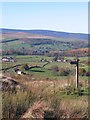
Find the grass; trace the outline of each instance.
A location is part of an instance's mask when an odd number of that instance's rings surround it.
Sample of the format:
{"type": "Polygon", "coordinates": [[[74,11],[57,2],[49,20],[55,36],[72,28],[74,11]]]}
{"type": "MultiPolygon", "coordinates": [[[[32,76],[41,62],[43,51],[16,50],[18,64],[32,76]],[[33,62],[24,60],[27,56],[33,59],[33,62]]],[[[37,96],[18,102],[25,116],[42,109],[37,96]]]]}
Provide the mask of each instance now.
{"type": "MultiPolygon", "coordinates": [[[[29,73],[31,73],[38,77],[38,79],[40,78],[41,80],[44,76],[44,78],[55,79],[59,80],[63,79],[67,79],[69,77],[65,76],[62,76],[58,75],[60,76],[53,74],[53,72],[49,69],[53,66],[57,66],[61,69],[62,68],[66,69],[64,68],[68,68],[75,72],[75,65],[71,65],[70,63],[57,62],[53,62],[51,63],[50,63],[43,68],[35,68],[28,71],[24,71],[24,72],[29,73]]],[[[30,55],[26,56],[28,55],[22,55],[20,56],[12,56],[18,61],[13,63],[9,62],[3,62],[2,64],[2,68],[6,68],[11,66],[19,64],[24,64],[22,65],[27,64],[30,66],[35,66],[33,65],[42,66],[47,62],[41,62],[39,61],[43,58],[48,60],[52,60],[54,58],[52,57],[40,56],[30,55]]],[[[80,63],[80,67],[82,67],[86,69],[87,71],[89,67],[87,65],[81,66],[81,65],[80,63]]],[[[83,79],[87,80],[88,78],[89,77],[83,76],[84,77],[80,76],[81,79],[83,79]]],[[[6,72],[8,72],[12,73],[11,72],[15,69],[11,69],[6,72]]],[[[83,60],[87,60],[87,58],[79,58],[82,60],[85,59],[83,60]]],[[[74,58],[68,57],[66,59],[72,59],[74,58]]]]}
{"type": "MultiPolygon", "coordinates": [[[[17,82],[22,83],[20,84],[26,85],[27,89],[26,89],[23,91],[20,90],[16,92],[9,91],[3,92],[3,117],[6,118],[18,118],[22,116],[28,109],[29,108],[33,107],[33,103],[40,101],[44,101],[48,107],[48,110],[52,109],[53,110],[53,114],[57,114],[56,113],[57,110],[59,112],[58,115],[60,114],[61,116],[59,117],[62,117],[67,118],[68,116],[71,117],[74,115],[75,118],[78,114],[78,117],[82,117],[84,118],[87,114],[88,100],[87,95],[78,96],[78,95],[73,94],[67,95],[65,91],[65,88],[61,88],[61,84],[62,85],[66,83],[67,83],[65,79],[64,81],[62,80],[55,81],[57,80],[51,81],[32,81],[29,80],[35,76],[18,76],[14,74],[13,73],[11,77],[17,80],[17,82]],[[63,111],[62,114],[59,113],[61,112],[59,111],[63,111]],[[79,112],[79,114],[76,113],[79,112]],[[82,116],[80,115],[83,114],[82,116]]],[[[41,111],[42,108],[39,108],[38,111],[41,111]]],[[[73,77],[71,80],[74,79],[73,77]]],[[[34,108],[33,109],[34,111],[34,108]]]]}
{"type": "Polygon", "coordinates": [[[85,66],[82,68],[85,68],[85,70],[90,71],[90,66],[85,66]]]}
{"type": "MultiPolygon", "coordinates": [[[[39,102],[37,101],[45,102],[47,106],[47,112],[51,110],[52,110],[53,114],[62,118],[84,118],[88,116],[88,110],[87,112],[88,106],[88,77],[84,76],[79,76],[79,86],[82,93],[80,96],[75,88],[75,74],[67,76],[63,76],[57,75],[52,71],[49,69],[53,66],[58,66],[59,69],[64,67],[64,69],[68,68],[75,71],[75,65],[71,65],[70,63],[64,63],[54,62],[50,63],[43,68],[34,68],[27,71],[23,70],[23,66],[24,64],[28,64],[30,66],[37,65],[41,66],[45,64],[47,62],[41,62],[39,61],[43,58],[49,60],[53,60],[53,57],[28,55],[23,55],[25,56],[19,55],[15,55],[11,56],[13,57],[18,61],[14,63],[8,62],[3,62],[1,67],[6,68],[15,65],[19,64],[23,64],[21,68],[19,68],[28,74],[24,75],[19,75],[13,71],[15,69],[11,69],[2,74],[4,75],[3,76],[9,77],[8,80],[14,80],[21,85],[24,86],[23,89],[18,89],[15,85],[15,91],[12,91],[12,86],[6,82],[6,91],[3,91],[3,95],[2,99],[3,105],[2,103],[3,114],[3,118],[10,119],[15,119],[20,118],[23,114],[27,112],[28,109],[33,107],[33,111],[35,115],[35,110],[40,112],[42,108],[36,109],[33,106],[33,104],[39,102]],[[7,88],[11,87],[11,89],[7,88]]],[[[2,44],[2,48],[5,50],[15,49],[20,49],[23,47],[28,50],[34,49],[39,50],[37,49],[45,50],[49,49],[51,51],[56,51],[61,49],[65,49],[64,50],[73,48],[73,46],[69,44],[64,43],[58,44],[61,41],[66,43],[66,39],[62,38],[58,39],[59,38],[56,38],[57,44],[52,44],[53,45],[47,44],[39,45],[31,46],[31,45],[27,43],[23,43],[23,41],[16,41],[2,44]]],[[[87,57],[81,57],[80,60],[80,67],[82,67],[88,70],[88,67],[86,63],[88,59],[87,57]]],[[[78,45],[80,45],[76,43],[80,43],[78,39],[67,39],[67,41],[73,43],[74,47],[78,45]]],[[[65,59],[71,60],[75,58],[73,57],[65,57],[65,59]]],[[[83,40],[82,43],[83,45],[83,40]]],[[[89,68],[90,70],[90,65],[89,68]]]]}
{"type": "MultiPolygon", "coordinates": [[[[77,94],[71,88],[71,92],[68,96],[67,92],[68,92],[65,86],[67,83],[74,87],[75,87],[75,76],[58,76],[54,75],[52,71],[48,70],[50,69],[52,65],[57,65],[58,67],[62,67],[66,68],[68,67],[73,69],[76,67],[74,66],[73,66],[68,63],[62,63],[54,62],[49,64],[43,68],[34,68],[28,71],[24,71],[28,73],[28,75],[18,75],[14,72],[10,71],[12,70],[5,72],[4,75],[10,77],[26,87],[27,88],[23,91],[20,90],[15,93],[16,92],[13,93],[9,91],[3,92],[3,117],[6,118],[20,118],[29,108],[33,108],[33,114],[35,114],[35,109],[34,111],[33,103],[43,100],[46,104],[48,108],[47,111],[47,112],[51,110],[53,111],[53,115],[55,115],[66,118],[69,117],[71,118],[74,117],[84,118],[89,115],[87,115],[88,101],[88,96],[87,98],[88,92],[87,90],[88,86],[88,78],[85,76],[81,76],[79,77],[79,81],[81,85],[81,88],[83,91],[82,97],[77,94]]],[[[15,63],[3,63],[4,67],[12,66],[13,64],[26,63],[33,65],[37,65],[44,64],[44,63],[37,62],[43,57],[41,56],[16,56],[17,60],[17,62],[15,63]],[[33,61],[34,59],[34,63],[33,61]]],[[[42,107],[38,109],[39,113],[41,111],[42,107]]],[[[52,59],[50,58],[46,57],[49,59],[52,59]]]]}
{"type": "Polygon", "coordinates": [[[21,115],[33,104],[35,97],[36,96],[31,94],[33,93],[29,92],[23,91],[25,92],[21,91],[16,92],[18,93],[10,93],[10,91],[5,93],[4,91],[3,94],[2,109],[4,111],[3,114],[3,118],[11,119],[12,118],[19,118],[20,116],[21,115]]]}
{"type": "MultiPolygon", "coordinates": [[[[27,42],[24,42],[20,40],[19,41],[15,41],[7,43],[3,43],[2,46],[3,46],[3,50],[5,50],[16,49],[14,50],[19,49],[23,47],[28,50],[37,49],[38,50],[39,49],[43,50],[47,50],[48,47],[49,49],[54,51],[55,49],[55,51],[58,50],[62,49],[66,50],[70,48],[68,47],[71,46],[71,45],[68,46],[67,43],[57,44],[59,43],[54,43],[54,45],[52,44],[45,44],[37,45],[33,45],[33,47],[31,47],[31,44],[27,42]]],[[[51,38],[51,40],[52,40],[52,39],[51,38]]],[[[33,43],[33,42],[32,41],[32,43],[33,43]]]]}

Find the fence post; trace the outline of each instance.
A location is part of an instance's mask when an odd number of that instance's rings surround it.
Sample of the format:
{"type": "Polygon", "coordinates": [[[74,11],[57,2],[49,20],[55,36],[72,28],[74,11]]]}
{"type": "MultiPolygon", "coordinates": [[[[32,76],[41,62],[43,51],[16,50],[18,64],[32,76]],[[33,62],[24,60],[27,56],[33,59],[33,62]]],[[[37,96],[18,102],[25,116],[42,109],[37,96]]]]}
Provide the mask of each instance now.
{"type": "Polygon", "coordinates": [[[76,89],[78,89],[79,85],[79,59],[77,59],[76,70],[76,89]]]}

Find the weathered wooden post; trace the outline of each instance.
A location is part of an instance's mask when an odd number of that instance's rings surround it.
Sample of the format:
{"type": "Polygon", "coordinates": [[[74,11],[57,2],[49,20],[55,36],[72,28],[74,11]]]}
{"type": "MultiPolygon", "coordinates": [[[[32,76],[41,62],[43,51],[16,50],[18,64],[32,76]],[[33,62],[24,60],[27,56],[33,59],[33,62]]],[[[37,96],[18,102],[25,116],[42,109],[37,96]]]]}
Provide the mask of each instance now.
{"type": "Polygon", "coordinates": [[[76,89],[78,89],[79,85],[79,59],[77,59],[70,62],[72,64],[76,64],[76,89]]]}
{"type": "Polygon", "coordinates": [[[79,59],[77,59],[76,63],[77,61],[76,68],[76,87],[78,90],[79,85],[78,87],[79,83],[79,59]]]}

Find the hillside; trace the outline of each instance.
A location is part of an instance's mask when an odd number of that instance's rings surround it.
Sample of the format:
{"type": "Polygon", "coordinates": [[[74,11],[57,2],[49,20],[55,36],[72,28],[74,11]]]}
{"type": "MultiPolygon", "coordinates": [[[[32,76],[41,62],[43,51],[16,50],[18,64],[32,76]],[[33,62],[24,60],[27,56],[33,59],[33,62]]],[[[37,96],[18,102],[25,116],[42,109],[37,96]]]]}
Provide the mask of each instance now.
{"type": "Polygon", "coordinates": [[[8,33],[19,32],[23,32],[27,33],[36,34],[47,36],[50,36],[60,38],[71,38],[84,39],[88,39],[88,35],[86,34],[78,33],[74,33],[62,32],[58,31],[46,30],[24,30],[10,29],[0,29],[1,32],[2,30],[2,33],[8,33]]]}
{"type": "Polygon", "coordinates": [[[49,53],[51,51],[63,51],[77,49],[83,48],[87,48],[88,46],[88,36],[87,34],[75,33],[60,32],[47,30],[24,30],[8,29],[0,29],[0,38],[2,38],[2,40],[0,42],[2,45],[2,49],[4,54],[28,54],[41,55],[49,53]]]}

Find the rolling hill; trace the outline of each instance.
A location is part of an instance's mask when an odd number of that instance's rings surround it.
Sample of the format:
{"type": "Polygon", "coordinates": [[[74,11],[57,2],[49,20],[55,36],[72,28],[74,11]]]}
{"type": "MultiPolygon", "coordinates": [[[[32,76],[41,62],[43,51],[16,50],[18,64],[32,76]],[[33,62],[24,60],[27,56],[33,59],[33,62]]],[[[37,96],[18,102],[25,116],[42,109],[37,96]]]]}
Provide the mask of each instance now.
{"type": "Polygon", "coordinates": [[[51,51],[63,51],[77,49],[83,48],[87,48],[88,46],[88,34],[76,33],[72,33],[62,32],[47,30],[25,30],[9,29],[0,29],[0,35],[1,41],[0,39],[0,44],[2,44],[2,49],[5,54],[9,53],[9,52],[13,53],[17,54],[15,53],[22,54],[20,53],[29,54],[39,54],[41,55],[47,53],[51,51]],[[12,51],[14,52],[11,52],[12,51]]]}
{"type": "Polygon", "coordinates": [[[71,38],[84,39],[88,39],[88,35],[86,34],[78,33],[74,33],[62,32],[58,31],[46,30],[24,30],[10,29],[3,29],[5,28],[1,29],[0,30],[2,33],[11,33],[15,32],[13,33],[18,32],[22,32],[26,33],[37,34],[45,36],[50,36],[60,38],[71,38]]]}

